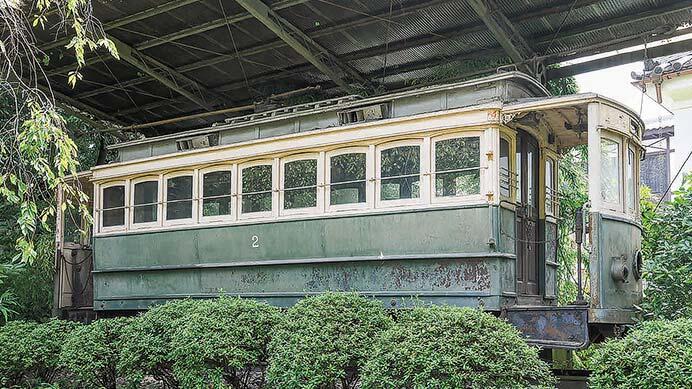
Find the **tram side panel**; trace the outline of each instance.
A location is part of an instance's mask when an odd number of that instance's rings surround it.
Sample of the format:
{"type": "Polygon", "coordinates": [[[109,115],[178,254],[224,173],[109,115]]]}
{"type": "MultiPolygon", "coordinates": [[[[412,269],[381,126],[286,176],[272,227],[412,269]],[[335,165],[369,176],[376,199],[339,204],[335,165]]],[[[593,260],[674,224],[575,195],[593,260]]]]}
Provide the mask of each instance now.
{"type": "Polygon", "coordinates": [[[514,255],[507,244],[500,250],[490,244],[494,226],[498,223],[487,205],[417,210],[260,223],[102,236],[95,238],[94,307],[98,310],[146,309],[149,305],[172,299],[190,297],[207,298],[223,294],[257,298],[281,306],[291,305],[301,297],[326,291],[355,291],[379,298],[389,305],[411,304],[411,297],[427,302],[467,306],[483,305],[487,310],[499,310],[504,303],[503,298],[514,291],[514,255]]]}

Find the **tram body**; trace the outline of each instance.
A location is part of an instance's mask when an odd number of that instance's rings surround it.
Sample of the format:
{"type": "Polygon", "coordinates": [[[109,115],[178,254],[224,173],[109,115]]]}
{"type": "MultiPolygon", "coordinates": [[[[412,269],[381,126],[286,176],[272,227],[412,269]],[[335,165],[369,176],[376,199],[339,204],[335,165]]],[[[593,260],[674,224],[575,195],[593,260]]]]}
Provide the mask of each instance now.
{"type": "MultiPolygon", "coordinates": [[[[587,143],[589,160],[588,256],[590,280],[588,305],[577,310],[588,326],[628,324],[634,319],[634,307],[641,299],[640,263],[641,230],[638,219],[638,187],[642,124],[638,116],[613,101],[592,94],[552,97],[534,80],[519,73],[507,73],[477,80],[369,98],[347,97],[240,117],[214,127],[115,145],[120,161],[91,169],[88,182],[93,188],[94,223],[91,239],[80,246],[62,242],[64,258],[82,258],[84,249],[93,252],[93,269],[76,273],[67,265],[60,279],[86,277],[79,283],[93,285],[93,300],[86,307],[101,313],[142,310],[175,298],[210,298],[221,294],[259,299],[280,306],[289,306],[302,297],[327,291],[354,291],[383,300],[387,306],[402,307],[415,301],[462,306],[482,306],[486,311],[518,313],[519,326],[531,327],[539,319],[567,322],[576,312],[557,307],[558,171],[559,155],[572,147],[587,143]]],[[[63,291],[62,308],[74,307],[75,291],[63,291]]]]}

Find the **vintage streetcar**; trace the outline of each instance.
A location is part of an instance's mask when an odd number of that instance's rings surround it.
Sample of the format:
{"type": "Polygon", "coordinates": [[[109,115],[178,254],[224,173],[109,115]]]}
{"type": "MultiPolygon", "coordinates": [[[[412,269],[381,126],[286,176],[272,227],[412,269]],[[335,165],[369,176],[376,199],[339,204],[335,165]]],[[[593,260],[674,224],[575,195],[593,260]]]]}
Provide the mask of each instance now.
{"type": "Polygon", "coordinates": [[[68,233],[70,223],[59,222],[57,304],[64,316],[129,314],[172,299],[217,297],[221,294],[258,299],[286,307],[303,297],[327,291],[353,291],[382,300],[389,307],[404,307],[416,302],[479,307],[505,317],[525,333],[530,342],[557,348],[579,348],[635,320],[635,308],[642,296],[638,195],[642,123],[636,114],[619,103],[592,93],[553,97],[540,83],[520,73],[509,72],[471,81],[421,88],[375,97],[350,96],[235,117],[208,128],[126,142],[113,146],[118,155],[117,162],[99,166],[79,176],[84,188],[93,194],[93,228],[88,238],[68,233]],[[573,305],[557,307],[559,156],[582,144],[588,149],[588,202],[584,208],[585,260],[589,262],[588,299],[573,305]]]}

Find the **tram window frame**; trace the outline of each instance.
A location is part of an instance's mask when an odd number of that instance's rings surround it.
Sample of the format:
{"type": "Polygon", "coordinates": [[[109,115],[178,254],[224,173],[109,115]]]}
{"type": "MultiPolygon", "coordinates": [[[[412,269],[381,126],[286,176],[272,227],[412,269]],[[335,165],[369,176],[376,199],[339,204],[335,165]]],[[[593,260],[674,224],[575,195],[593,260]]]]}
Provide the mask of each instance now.
{"type": "Polygon", "coordinates": [[[184,171],[178,171],[164,174],[162,182],[163,184],[161,188],[163,192],[163,210],[162,208],[163,225],[166,226],[193,224],[197,222],[197,192],[196,188],[197,184],[195,170],[186,170],[184,171]],[[168,207],[170,202],[168,198],[169,194],[168,180],[182,177],[191,177],[191,193],[189,199],[175,200],[171,202],[180,203],[189,201],[191,208],[189,218],[173,219],[168,219],[168,207]]]}
{"type": "Polygon", "coordinates": [[[129,195],[131,214],[129,228],[134,230],[139,229],[143,229],[159,227],[163,224],[161,223],[162,219],[162,175],[148,175],[131,180],[130,185],[130,197],[129,195]],[[155,203],[144,203],[135,205],[135,190],[137,185],[146,182],[157,182],[157,198],[155,203]],[[150,206],[155,204],[156,214],[156,220],[149,222],[135,222],[136,208],[144,206],[150,206]]]}
{"type": "Polygon", "coordinates": [[[199,223],[227,221],[234,221],[238,213],[237,198],[238,169],[236,164],[225,164],[223,165],[217,165],[204,168],[198,170],[197,201],[197,211],[199,223]],[[228,195],[222,195],[205,197],[204,191],[205,175],[216,172],[230,172],[231,176],[230,183],[230,191],[228,195]],[[204,200],[227,198],[225,197],[230,197],[230,203],[229,214],[204,216],[204,200]]]}
{"type": "Polygon", "coordinates": [[[128,199],[129,195],[129,186],[127,180],[121,180],[110,182],[100,185],[99,190],[99,208],[98,206],[99,231],[104,233],[108,232],[121,231],[126,230],[128,225],[129,209],[129,203],[128,199]],[[104,203],[105,197],[104,193],[106,189],[112,188],[122,186],[124,193],[124,199],[122,207],[104,208],[104,203]],[[122,208],[124,212],[123,223],[118,225],[108,226],[103,225],[105,211],[119,209],[122,208]]]}
{"type": "MultiPolygon", "coordinates": [[[[483,162],[483,158],[486,147],[484,140],[484,133],[480,131],[464,131],[466,132],[447,134],[431,138],[430,147],[430,190],[432,203],[461,203],[481,201],[484,199],[484,172],[485,168],[483,162]],[[479,146],[478,163],[478,193],[471,193],[462,195],[438,196],[436,178],[437,174],[445,174],[436,172],[437,152],[437,143],[443,141],[464,138],[478,138],[479,146]]],[[[476,169],[476,167],[471,167],[470,169],[476,169]]]]}
{"type": "Polygon", "coordinates": [[[498,148],[498,160],[497,164],[498,168],[498,192],[501,199],[511,200],[509,201],[514,204],[513,198],[514,199],[513,195],[517,184],[516,182],[515,151],[515,142],[513,138],[504,133],[500,133],[498,148]],[[507,143],[507,176],[506,178],[507,182],[507,192],[503,193],[502,172],[502,166],[501,162],[502,156],[501,152],[503,140],[507,143]]]}
{"type": "MultiPolygon", "coordinates": [[[[393,207],[405,205],[418,205],[423,204],[425,200],[428,196],[424,191],[426,187],[424,183],[424,178],[427,172],[427,167],[424,161],[429,160],[429,151],[424,146],[424,139],[420,138],[412,139],[398,140],[385,143],[376,146],[375,171],[376,175],[375,182],[375,191],[376,207],[380,208],[393,207]],[[406,146],[414,146],[419,147],[419,171],[418,175],[419,189],[418,196],[414,198],[403,198],[384,200],[381,198],[382,188],[382,167],[381,160],[383,151],[406,146]]],[[[390,179],[389,177],[385,177],[384,180],[390,179]]],[[[401,175],[405,177],[410,175],[401,175]]],[[[394,177],[402,177],[400,176],[391,176],[394,177]]]]}
{"type": "Polygon", "coordinates": [[[274,196],[278,190],[277,183],[277,168],[276,164],[277,158],[272,159],[264,159],[243,163],[238,165],[237,183],[238,193],[237,197],[238,209],[238,219],[247,219],[270,218],[274,216],[274,212],[277,207],[277,196],[274,196]],[[254,194],[270,192],[271,196],[271,205],[270,210],[253,212],[243,212],[243,195],[247,196],[243,191],[243,184],[244,170],[256,166],[271,166],[271,189],[267,191],[250,192],[254,194]]]}
{"type": "Polygon", "coordinates": [[[624,184],[623,180],[624,178],[623,169],[624,171],[623,142],[622,137],[609,132],[603,131],[599,140],[599,157],[600,163],[598,167],[599,173],[600,200],[605,210],[615,212],[624,213],[624,184]],[[603,186],[604,181],[603,148],[603,144],[604,140],[617,144],[617,156],[616,160],[618,164],[617,169],[617,201],[615,202],[610,201],[604,197],[603,186]]]}
{"type": "Polygon", "coordinates": [[[557,159],[549,155],[545,155],[544,174],[545,179],[544,186],[544,210],[546,216],[557,217],[557,206],[559,203],[559,197],[557,194],[557,159]],[[548,171],[548,166],[551,165],[550,175],[548,171]],[[550,186],[548,183],[550,180],[550,186]]]}
{"type": "Polygon", "coordinates": [[[632,142],[627,142],[626,152],[624,156],[624,170],[625,168],[624,176],[625,198],[624,204],[625,208],[625,212],[635,217],[638,215],[639,194],[637,189],[639,188],[638,181],[638,175],[637,175],[639,159],[638,158],[638,153],[632,142]],[[631,166],[629,163],[630,151],[631,153],[632,157],[631,166]],[[628,179],[631,173],[631,188],[628,179]],[[629,203],[631,199],[632,204],[629,203]]]}
{"type": "MultiPolygon", "coordinates": [[[[281,215],[316,214],[323,208],[321,189],[324,183],[320,157],[318,153],[302,153],[281,158],[280,163],[279,198],[279,207],[281,215]],[[315,206],[310,207],[292,208],[285,208],[285,198],[286,193],[285,180],[286,179],[285,170],[286,164],[308,160],[315,160],[315,183],[314,187],[315,193],[315,206]]],[[[288,190],[296,190],[309,189],[312,185],[304,187],[289,188],[288,190]]]]}
{"type": "MultiPolygon", "coordinates": [[[[370,189],[373,178],[373,169],[370,149],[367,145],[363,147],[350,147],[333,150],[326,153],[325,160],[325,199],[327,211],[337,211],[367,209],[372,203],[372,194],[370,189]],[[331,165],[332,158],[350,154],[365,154],[365,176],[363,180],[365,188],[365,201],[359,202],[336,204],[331,204],[331,194],[332,186],[341,184],[343,183],[332,183],[331,169],[331,165]]],[[[344,181],[347,182],[359,182],[362,180],[344,181]]]]}

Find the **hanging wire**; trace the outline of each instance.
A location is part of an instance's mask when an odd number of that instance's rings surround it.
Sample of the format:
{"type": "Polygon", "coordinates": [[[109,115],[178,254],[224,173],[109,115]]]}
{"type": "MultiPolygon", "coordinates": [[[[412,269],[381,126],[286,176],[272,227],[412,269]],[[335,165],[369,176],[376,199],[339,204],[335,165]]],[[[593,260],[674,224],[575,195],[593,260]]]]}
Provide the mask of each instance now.
{"type": "Polygon", "coordinates": [[[656,207],[654,209],[654,214],[662,202],[663,200],[670,190],[673,184],[673,183],[678,177],[686,164],[692,156],[692,149],[678,170],[674,177],[671,181],[666,189],[666,190],[661,196],[661,197],[657,203],[656,207]]]}
{"type": "Polygon", "coordinates": [[[545,51],[543,56],[546,56],[552,47],[553,44],[561,30],[564,26],[566,22],[574,8],[578,0],[574,0],[571,5],[568,11],[558,27],[558,28],[553,36],[550,41],[548,46],[545,51]]]}
{"type": "Polygon", "coordinates": [[[386,26],[385,47],[383,65],[383,71],[381,79],[381,83],[383,84],[386,78],[387,64],[390,36],[391,19],[393,8],[393,0],[390,0],[389,5],[389,14],[386,26]]]}
{"type": "Polygon", "coordinates": [[[234,38],[229,20],[222,2],[222,0],[219,0],[219,6],[222,12],[231,41],[239,64],[248,93],[251,98],[253,98],[253,93],[251,89],[245,69],[244,70],[243,60],[239,52],[236,42],[234,38]]]}

